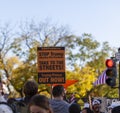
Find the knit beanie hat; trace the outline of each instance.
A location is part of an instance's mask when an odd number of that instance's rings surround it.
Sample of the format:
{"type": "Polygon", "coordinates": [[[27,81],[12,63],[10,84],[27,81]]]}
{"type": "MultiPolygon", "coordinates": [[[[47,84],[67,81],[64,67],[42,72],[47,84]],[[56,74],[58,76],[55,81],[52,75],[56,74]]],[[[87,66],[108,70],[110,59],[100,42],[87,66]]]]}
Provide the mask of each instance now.
{"type": "Polygon", "coordinates": [[[80,113],[81,112],[81,108],[79,104],[78,103],[74,103],[70,105],[69,108],[69,113],[80,113]]]}

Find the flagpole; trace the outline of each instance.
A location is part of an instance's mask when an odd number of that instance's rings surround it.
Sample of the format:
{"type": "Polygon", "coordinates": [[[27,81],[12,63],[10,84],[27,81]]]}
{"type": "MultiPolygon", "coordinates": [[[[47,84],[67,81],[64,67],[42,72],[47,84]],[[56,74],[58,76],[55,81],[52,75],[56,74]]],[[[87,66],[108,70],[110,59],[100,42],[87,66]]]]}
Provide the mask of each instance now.
{"type": "Polygon", "coordinates": [[[51,98],[52,100],[52,94],[53,84],[51,84],[50,87],[51,98]]]}

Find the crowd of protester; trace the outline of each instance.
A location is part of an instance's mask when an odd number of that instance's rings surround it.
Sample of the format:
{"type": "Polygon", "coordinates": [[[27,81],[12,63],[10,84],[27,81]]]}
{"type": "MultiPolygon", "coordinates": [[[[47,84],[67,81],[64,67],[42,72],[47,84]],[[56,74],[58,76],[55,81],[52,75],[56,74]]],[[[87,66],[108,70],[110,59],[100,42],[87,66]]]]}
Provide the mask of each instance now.
{"type": "MultiPolygon", "coordinates": [[[[53,87],[52,92],[52,98],[48,98],[48,97],[44,95],[38,94],[38,85],[36,81],[32,80],[28,80],[24,85],[23,89],[24,97],[22,98],[11,98],[5,99],[3,93],[4,92],[0,92],[0,113],[102,113],[104,112],[101,112],[101,101],[100,101],[97,99],[93,100],[91,104],[88,103],[86,104],[82,107],[80,105],[77,101],[74,101],[70,102],[65,99],[66,95],[64,87],[61,85],[57,85],[53,87]]],[[[120,106],[118,105],[113,107],[109,106],[108,109],[108,111],[104,113],[120,113],[120,106]]]]}

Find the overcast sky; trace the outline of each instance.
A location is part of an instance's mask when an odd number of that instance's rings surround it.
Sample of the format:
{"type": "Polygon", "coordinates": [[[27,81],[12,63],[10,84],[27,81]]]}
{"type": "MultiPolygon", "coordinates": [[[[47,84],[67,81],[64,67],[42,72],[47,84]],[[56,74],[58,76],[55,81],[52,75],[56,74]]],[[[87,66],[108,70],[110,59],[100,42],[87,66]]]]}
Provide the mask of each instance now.
{"type": "Polygon", "coordinates": [[[106,41],[108,41],[110,45],[117,48],[120,47],[120,0],[0,0],[0,24],[3,23],[9,22],[14,23],[19,22],[22,20],[31,19],[35,18],[35,21],[42,21],[46,18],[50,18],[53,22],[57,22],[62,25],[68,25],[73,33],[80,36],[81,34],[86,33],[91,33],[97,41],[101,42],[106,41]]]}

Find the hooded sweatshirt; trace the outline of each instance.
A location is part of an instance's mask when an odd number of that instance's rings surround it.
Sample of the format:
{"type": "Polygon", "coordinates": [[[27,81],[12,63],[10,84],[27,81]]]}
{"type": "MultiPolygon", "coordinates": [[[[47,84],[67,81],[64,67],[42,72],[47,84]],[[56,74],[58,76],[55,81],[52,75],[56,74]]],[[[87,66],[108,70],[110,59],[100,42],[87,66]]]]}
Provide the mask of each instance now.
{"type": "Polygon", "coordinates": [[[0,113],[13,113],[13,110],[8,106],[4,104],[1,104],[0,107],[0,113]]]}
{"type": "Polygon", "coordinates": [[[50,102],[52,108],[54,113],[69,113],[69,103],[67,103],[67,102],[63,100],[51,99],[50,102]]]}
{"type": "Polygon", "coordinates": [[[13,113],[13,112],[12,108],[8,105],[7,106],[7,102],[3,95],[0,94],[0,113],[13,113]]]}

